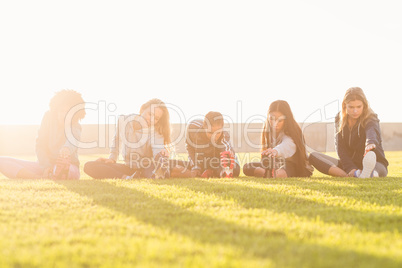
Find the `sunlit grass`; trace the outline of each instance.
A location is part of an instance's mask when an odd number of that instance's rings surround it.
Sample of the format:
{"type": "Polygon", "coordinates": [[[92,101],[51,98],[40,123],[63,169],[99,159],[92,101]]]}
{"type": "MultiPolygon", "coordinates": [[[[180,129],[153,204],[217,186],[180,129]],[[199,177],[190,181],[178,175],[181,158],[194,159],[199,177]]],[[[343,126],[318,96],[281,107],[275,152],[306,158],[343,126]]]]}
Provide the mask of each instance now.
{"type": "MultiPolygon", "coordinates": [[[[386,152],[391,164],[389,177],[372,179],[331,178],[315,172],[313,178],[275,179],[260,179],[243,177],[235,179],[174,179],[158,180],[142,179],[130,181],[114,180],[93,180],[84,175],[80,181],[20,180],[0,179],[0,267],[156,267],[165,266],[190,267],[402,267],[402,213],[401,152],[386,152]]],[[[85,156],[80,158],[82,163],[96,158],[96,156],[85,156]]]]}

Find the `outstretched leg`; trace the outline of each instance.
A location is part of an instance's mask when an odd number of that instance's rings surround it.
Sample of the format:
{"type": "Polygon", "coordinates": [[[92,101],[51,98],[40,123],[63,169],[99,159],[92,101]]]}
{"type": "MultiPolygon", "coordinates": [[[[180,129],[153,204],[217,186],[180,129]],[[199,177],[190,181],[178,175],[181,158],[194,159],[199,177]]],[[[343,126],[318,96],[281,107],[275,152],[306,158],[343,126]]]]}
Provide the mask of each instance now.
{"type": "Polygon", "coordinates": [[[339,167],[339,160],[324,154],[316,152],[314,152],[310,154],[309,159],[310,164],[314,166],[317,170],[324,174],[333,176],[338,177],[347,177],[348,175],[346,172],[339,167]]]}
{"type": "Polygon", "coordinates": [[[38,179],[42,177],[44,170],[39,164],[38,162],[27,161],[8,157],[0,157],[0,172],[2,173],[7,177],[11,179],[19,178],[24,179],[38,179]]]}

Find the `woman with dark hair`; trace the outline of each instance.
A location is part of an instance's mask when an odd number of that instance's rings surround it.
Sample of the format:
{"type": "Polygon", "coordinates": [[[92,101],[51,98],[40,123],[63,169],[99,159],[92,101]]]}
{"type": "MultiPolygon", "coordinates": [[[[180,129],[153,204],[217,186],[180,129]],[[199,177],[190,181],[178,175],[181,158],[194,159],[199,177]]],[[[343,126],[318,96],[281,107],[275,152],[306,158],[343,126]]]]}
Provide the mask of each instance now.
{"type": "Polygon", "coordinates": [[[136,177],[148,177],[164,178],[170,176],[168,153],[165,147],[171,143],[170,117],[169,112],[164,102],[158,99],[152,99],[140,107],[140,114],[123,115],[119,117],[113,144],[109,158],[100,158],[95,161],[87,162],[84,167],[84,172],[95,179],[114,178],[130,179],[136,177]],[[124,163],[117,163],[120,152],[123,157],[124,163]]]}
{"type": "Polygon", "coordinates": [[[312,169],[307,160],[307,155],[301,128],[295,120],[289,104],[285,101],[281,100],[277,100],[270,105],[267,118],[262,131],[261,139],[262,147],[261,152],[262,158],[261,162],[248,163],[244,165],[243,170],[244,174],[248,176],[265,177],[276,177],[280,178],[293,177],[310,177],[312,174],[312,169]]]}
{"type": "Polygon", "coordinates": [[[310,153],[310,161],[315,168],[327,175],[343,177],[356,177],[365,178],[382,176],[380,177],[386,177],[388,172],[387,168],[388,164],[383,150],[379,120],[377,116],[370,107],[366,97],[362,89],[358,87],[351,87],[346,92],[342,104],[342,110],[337,116],[335,120],[335,127],[336,131],[335,142],[339,160],[317,152],[310,153]]]}
{"type": "Polygon", "coordinates": [[[81,127],[79,121],[85,117],[85,104],[80,93],[73,90],[61,90],[54,95],[49,104],[50,109],[45,114],[42,120],[38,135],[36,142],[36,151],[38,162],[32,162],[6,157],[0,157],[0,172],[10,178],[36,179],[39,178],[65,179],[79,179],[80,175],[77,148],[77,142],[80,138],[81,134],[81,127]]]}
{"type": "Polygon", "coordinates": [[[223,116],[220,112],[210,111],[205,115],[204,119],[194,120],[189,123],[186,132],[186,149],[188,153],[189,161],[186,166],[188,171],[187,173],[183,172],[183,176],[200,177],[207,178],[211,177],[230,178],[239,176],[240,172],[240,167],[234,150],[230,141],[230,136],[228,132],[224,130],[224,120],[223,116]]]}

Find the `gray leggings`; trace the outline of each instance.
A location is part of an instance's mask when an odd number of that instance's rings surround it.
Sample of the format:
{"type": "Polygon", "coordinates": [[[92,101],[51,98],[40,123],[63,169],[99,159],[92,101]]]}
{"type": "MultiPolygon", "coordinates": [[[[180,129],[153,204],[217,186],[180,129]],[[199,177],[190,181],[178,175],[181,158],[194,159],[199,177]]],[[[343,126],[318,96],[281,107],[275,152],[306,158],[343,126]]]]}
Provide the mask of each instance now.
{"type": "MultiPolygon", "coordinates": [[[[310,164],[314,166],[317,170],[324,174],[329,175],[329,169],[334,166],[335,166],[343,170],[339,160],[330,156],[321,153],[315,152],[314,152],[310,154],[309,160],[310,164]]],[[[386,177],[388,173],[388,172],[387,168],[382,164],[383,163],[377,162],[375,167],[374,170],[377,171],[380,177],[386,177]]]]}
{"type": "MultiPolygon", "coordinates": [[[[37,162],[23,160],[7,157],[0,157],[0,173],[11,179],[14,179],[18,177],[18,173],[23,169],[26,169],[38,176],[43,176],[44,168],[37,162]]],[[[69,179],[80,179],[80,172],[79,167],[74,165],[70,165],[69,172],[69,179]]]]}

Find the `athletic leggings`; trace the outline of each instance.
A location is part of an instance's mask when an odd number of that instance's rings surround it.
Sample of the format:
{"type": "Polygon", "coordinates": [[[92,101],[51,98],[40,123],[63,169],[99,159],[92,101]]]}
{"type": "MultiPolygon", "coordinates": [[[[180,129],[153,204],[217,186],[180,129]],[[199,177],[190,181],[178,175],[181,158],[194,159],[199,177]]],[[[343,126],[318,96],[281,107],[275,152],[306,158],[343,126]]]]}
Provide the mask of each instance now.
{"type": "MultiPolygon", "coordinates": [[[[209,169],[213,171],[214,178],[215,177],[220,177],[220,175],[222,171],[223,168],[219,165],[214,165],[210,164],[210,161],[206,161],[205,167],[207,167],[206,169],[202,168],[201,169],[201,174],[207,169],[209,169]]],[[[193,167],[190,161],[179,161],[175,164],[184,167],[190,170],[193,168],[193,167]]],[[[239,164],[235,161],[234,163],[233,172],[233,177],[238,177],[240,174],[240,168],[239,164]]]]}
{"type": "MultiPolygon", "coordinates": [[[[262,162],[252,162],[250,163],[246,163],[243,167],[243,173],[247,176],[255,176],[254,173],[257,168],[264,168],[264,166],[262,162]]],[[[285,170],[288,177],[298,177],[295,163],[287,161],[286,160],[284,170],[285,170]]]]}
{"type": "MultiPolygon", "coordinates": [[[[121,178],[124,176],[131,176],[136,172],[140,172],[139,176],[147,178],[151,178],[153,174],[155,167],[152,162],[148,167],[140,168],[130,168],[128,165],[119,163],[106,163],[99,161],[89,161],[84,166],[84,172],[91,177],[95,179],[117,178],[121,178]]],[[[184,163],[181,163],[187,161],[173,160],[169,160],[169,164],[170,170],[177,165],[181,166],[186,167],[184,163]]]]}
{"type": "MultiPolygon", "coordinates": [[[[327,155],[318,152],[314,152],[310,154],[309,160],[310,164],[314,166],[317,170],[324,174],[329,175],[329,169],[334,166],[344,170],[341,165],[340,160],[337,159],[327,155]]],[[[382,164],[383,163],[377,162],[375,166],[374,170],[377,171],[379,176],[382,177],[386,177],[388,173],[388,172],[387,168],[382,164]]]]}
{"type": "MultiPolygon", "coordinates": [[[[0,173],[3,173],[7,177],[11,179],[18,178],[18,174],[23,168],[34,174],[41,177],[44,172],[44,168],[37,162],[23,160],[7,157],[0,157],[0,173]]],[[[68,178],[71,179],[80,179],[80,174],[79,167],[71,164],[69,169],[69,173],[68,178]]]]}

